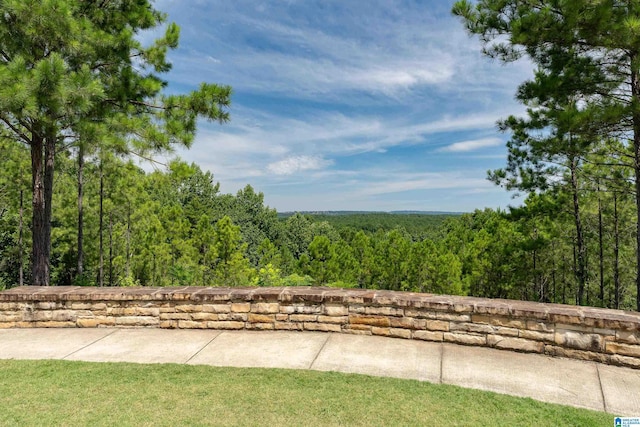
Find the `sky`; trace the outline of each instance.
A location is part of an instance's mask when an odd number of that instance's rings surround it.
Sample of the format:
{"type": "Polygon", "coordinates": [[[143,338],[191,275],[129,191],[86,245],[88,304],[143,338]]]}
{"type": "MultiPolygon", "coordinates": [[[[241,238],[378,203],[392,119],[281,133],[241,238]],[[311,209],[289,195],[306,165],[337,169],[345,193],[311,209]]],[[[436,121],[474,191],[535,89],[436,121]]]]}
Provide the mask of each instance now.
{"type": "Polygon", "coordinates": [[[487,207],[496,209],[519,204],[520,200],[487,180],[487,171],[505,166],[507,137],[496,129],[498,119],[525,113],[514,97],[517,86],[532,75],[532,66],[524,60],[506,65],[482,55],[479,39],[468,36],[460,20],[449,13],[453,2],[438,0],[157,0],[154,7],[168,14],[168,20],[181,26],[180,47],[168,55],[174,67],[164,78],[168,81],[167,91],[178,93],[196,89],[200,82],[224,84],[233,88],[230,122],[223,125],[201,121],[192,149],[175,151],[181,158],[213,173],[223,192],[234,193],[248,184],[264,195],[266,205],[281,211],[365,210],[372,211],[414,210],[466,212],[487,207]]]}

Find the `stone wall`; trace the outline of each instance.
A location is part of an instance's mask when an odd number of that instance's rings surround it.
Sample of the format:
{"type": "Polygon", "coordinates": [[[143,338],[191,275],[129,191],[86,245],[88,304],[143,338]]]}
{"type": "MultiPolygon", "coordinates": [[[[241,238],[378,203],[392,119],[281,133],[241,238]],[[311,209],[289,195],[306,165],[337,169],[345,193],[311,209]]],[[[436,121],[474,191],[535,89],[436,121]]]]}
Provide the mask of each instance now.
{"type": "Polygon", "coordinates": [[[518,301],[446,296],[403,292],[301,287],[281,288],[213,288],[202,287],[156,288],[26,287],[0,292],[0,328],[41,327],[132,327],[316,331],[373,335],[462,344],[596,361],[640,369],[640,313],[624,311],[518,301]]]}

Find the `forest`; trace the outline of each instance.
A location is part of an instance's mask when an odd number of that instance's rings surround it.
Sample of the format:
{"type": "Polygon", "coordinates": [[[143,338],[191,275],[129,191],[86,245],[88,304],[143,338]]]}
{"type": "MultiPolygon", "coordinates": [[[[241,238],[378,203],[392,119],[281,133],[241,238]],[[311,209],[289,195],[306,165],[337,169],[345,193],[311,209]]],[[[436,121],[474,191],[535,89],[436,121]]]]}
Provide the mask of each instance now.
{"type": "Polygon", "coordinates": [[[515,96],[526,109],[525,117],[507,116],[497,126],[508,137],[506,167],[487,172],[493,183],[526,196],[523,206],[444,216],[365,214],[319,216],[295,214],[281,218],[249,184],[235,195],[221,193],[212,173],[177,159],[162,165],[153,156],[193,143],[199,119],[224,123],[230,119],[231,87],[207,82],[187,94],[166,94],[162,75],[171,69],[166,53],[178,46],[179,28],[147,1],[97,2],[12,0],[0,3],[0,289],[25,284],[48,285],[151,286],[187,285],[270,286],[323,285],[481,296],[640,310],[640,31],[640,6],[634,2],[566,2],[552,7],[545,2],[520,3],[514,0],[458,1],[452,8],[470,34],[479,38],[485,55],[506,63],[525,57],[535,66],[534,78],[521,84],[515,96]],[[164,34],[146,47],[134,35],[164,25],[164,34]],[[138,166],[141,159],[155,166],[151,173],[138,166]]]}
{"type": "MultiPolygon", "coordinates": [[[[373,213],[334,215],[295,214],[283,217],[264,204],[264,196],[248,185],[236,194],[222,194],[212,174],[178,160],[147,173],[132,160],[110,156],[86,158],[83,168],[83,230],[78,229],[78,151],[72,149],[60,156],[53,198],[51,285],[151,286],[192,285],[267,286],[323,285],[519,299],[574,304],[578,303],[577,250],[571,194],[567,192],[529,196],[524,206],[504,211],[487,209],[459,215],[408,215],[373,213]]],[[[634,260],[633,197],[627,193],[604,191],[585,179],[581,181],[580,194],[585,250],[585,304],[630,309],[634,307],[634,260]]],[[[30,189],[28,171],[29,153],[24,146],[6,139],[0,145],[5,156],[0,174],[0,287],[9,287],[30,282],[29,254],[31,206],[26,202],[30,189]]]]}

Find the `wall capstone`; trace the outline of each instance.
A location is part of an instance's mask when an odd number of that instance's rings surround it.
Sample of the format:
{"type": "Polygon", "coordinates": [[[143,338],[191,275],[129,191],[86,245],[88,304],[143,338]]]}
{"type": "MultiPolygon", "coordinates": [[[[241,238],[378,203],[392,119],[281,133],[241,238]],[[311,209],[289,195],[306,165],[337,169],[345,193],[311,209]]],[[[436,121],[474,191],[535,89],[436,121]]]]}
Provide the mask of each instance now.
{"type": "Polygon", "coordinates": [[[39,287],[25,286],[0,292],[0,328],[63,327],[129,327],[316,331],[371,335],[444,342],[588,360],[640,369],[640,313],[615,310],[529,302],[389,291],[308,287],[258,288],[183,287],[175,288],[39,287]]]}

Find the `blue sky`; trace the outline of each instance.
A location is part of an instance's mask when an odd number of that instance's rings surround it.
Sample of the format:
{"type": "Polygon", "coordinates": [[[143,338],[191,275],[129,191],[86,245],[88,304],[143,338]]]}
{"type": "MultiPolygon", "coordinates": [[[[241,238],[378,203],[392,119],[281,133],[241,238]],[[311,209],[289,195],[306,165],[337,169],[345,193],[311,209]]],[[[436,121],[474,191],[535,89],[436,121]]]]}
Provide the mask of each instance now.
{"type": "Polygon", "coordinates": [[[212,172],[224,192],[234,193],[247,184],[264,193],[266,204],[280,211],[307,210],[420,210],[467,211],[487,207],[496,208],[519,203],[510,194],[486,180],[486,172],[505,165],[507,135],[500,134],[494,125],[498,119],[525,111],[513,98],[517,85],[532,75],[531,65],[523,61],[508,66],[481,56],[479,40],[468,37],[461,23],[450,14],[451,1],[305,0],[158,0],[154,5],[182,28],[180,47],[169,55],[174,69],[166,76],[172,93],[192,90],[202,81],[232,85],[233,92],[230,124],[202,123],[192,149],[176,151],[179,156],[212,172]]]}

